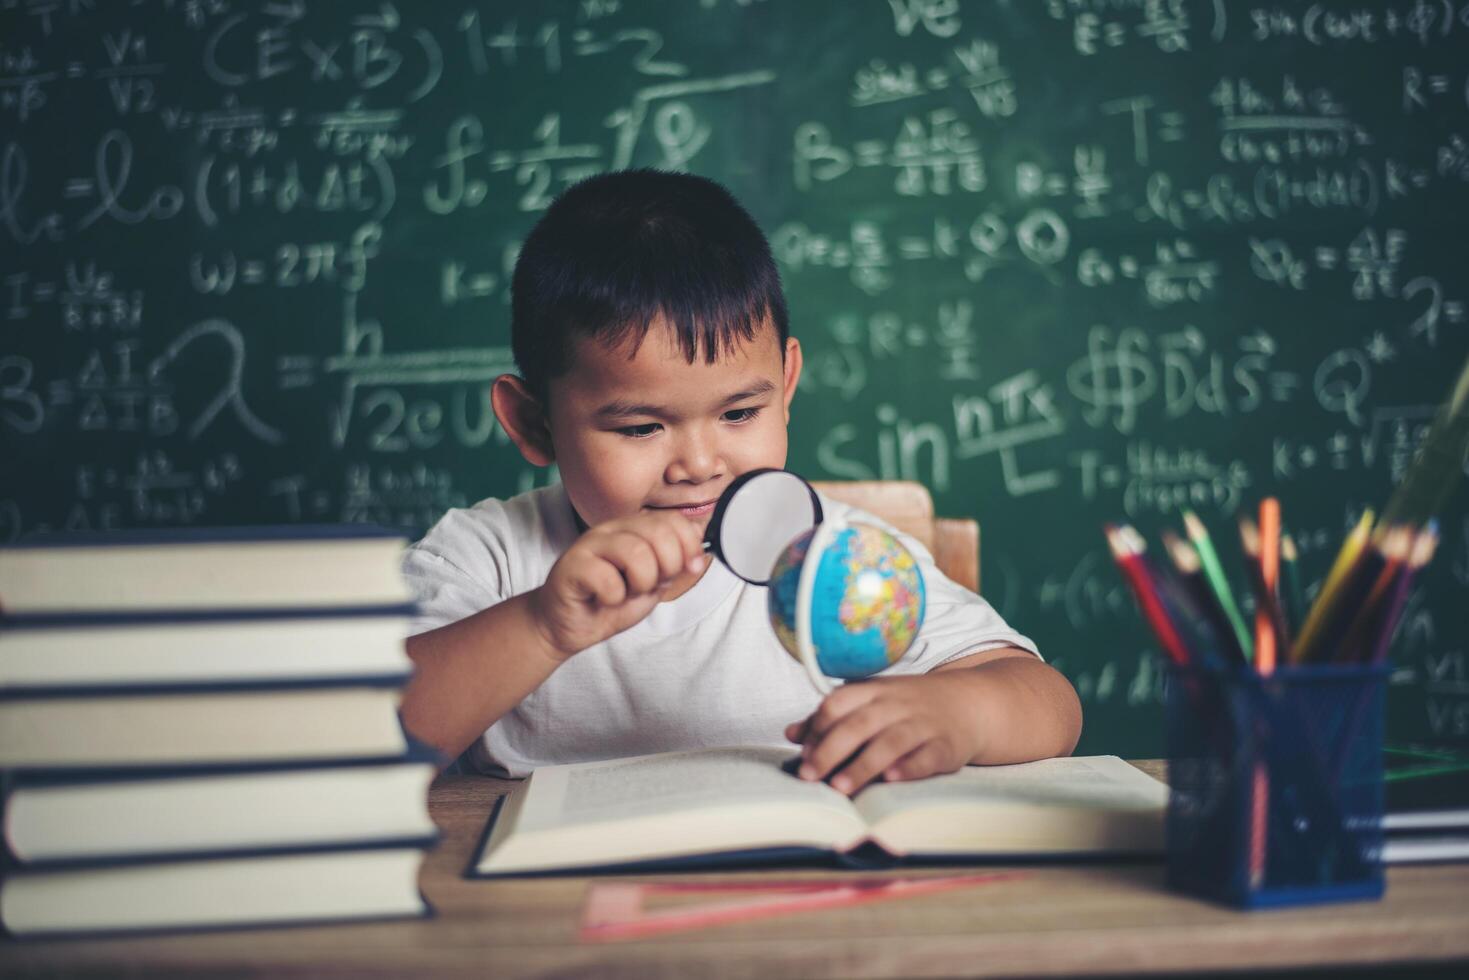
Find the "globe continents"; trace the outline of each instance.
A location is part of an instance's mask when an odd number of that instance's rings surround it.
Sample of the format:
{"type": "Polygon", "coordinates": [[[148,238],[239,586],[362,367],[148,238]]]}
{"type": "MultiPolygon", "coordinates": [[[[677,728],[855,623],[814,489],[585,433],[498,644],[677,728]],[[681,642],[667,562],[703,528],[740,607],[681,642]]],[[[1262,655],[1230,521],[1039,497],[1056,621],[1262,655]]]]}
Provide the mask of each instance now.
{"type": "MultiPolygon", "coordinates": [[[[824,535],[825,545],[815,564],[810,616],[813,650],[819,671],[832,678],[851,679],[869,676],[896,662],[911,647],[923,619],[926,588],[914,556],[889,532],[871,525],[853,523],[824,535]]],[[[796,629],[796,613],[800,574],[819,526],[793,540],[778,558],[771,576],[768,601],[771,623],[784,649],[800,660],[796,629]]]]}

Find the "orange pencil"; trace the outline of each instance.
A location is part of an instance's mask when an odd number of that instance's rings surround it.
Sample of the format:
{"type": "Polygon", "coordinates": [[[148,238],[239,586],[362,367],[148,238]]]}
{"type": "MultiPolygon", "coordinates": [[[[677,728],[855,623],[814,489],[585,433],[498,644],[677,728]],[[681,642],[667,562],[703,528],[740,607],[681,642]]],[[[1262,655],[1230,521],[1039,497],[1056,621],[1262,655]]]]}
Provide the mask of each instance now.
{"type": "Polygon", "coordinates": [[[1278,634],[1271,616],[1271,606],[1278,608],[1278,594],[1280,547],[1280,507],[1277,498],[1267,496],[1259,504],[1260,567],[1264,596],[1270,603],[1256,609],[1256,646],[1255,665],[1262,674],[1273,672],[1276,664],[1278,646],[1284,644],[1284,638],[1278,634]]]}
{"type": "Polygon", "coordinates": [[[1287,631],[1278,591],[1269,589],[1265,584],[1261,546],[1261,534],[1256,524],[1248,517],[1240,517],[1239,522],[1241,545],[1250,579],[1251,589],[1256,601],[1256,646],[1261,638],[1258,634],[1262,626],[1260,618],[1261,611],[1265,614],[1265,627],[1269,635],[1265,639],[1275,656],[1267,666],[1259,666],[1258,648],[1256,652],[1255,663],[1262,673],[1269,673],[1279,664],[1279,653],[1288,643],[1287,631]]]}
{"type": "MultiPolygon", "coordinates": [[[[1275,670],[1277,643],[1285,642],[1277,630],[1272,613],[1278,614],[1279,535],[1280,531],[1279,505],[1275,498],[1268,497],[1261,501],[1259,510],[1260,526],[1257,530],[1245,517],[1239,522],[1247,561],[1254,567],[1258,597],[1255,621],[1255,665],[1260,674],[1270,674],[1275,670]]],[[[1251,818],[1248,861],[1249,880],[1252,888],[1263,884],[1268,856],[1268,807],[1270,778],[1267,763],[1258,758],[1252,772],[1251,791],[1251,818]]]]}

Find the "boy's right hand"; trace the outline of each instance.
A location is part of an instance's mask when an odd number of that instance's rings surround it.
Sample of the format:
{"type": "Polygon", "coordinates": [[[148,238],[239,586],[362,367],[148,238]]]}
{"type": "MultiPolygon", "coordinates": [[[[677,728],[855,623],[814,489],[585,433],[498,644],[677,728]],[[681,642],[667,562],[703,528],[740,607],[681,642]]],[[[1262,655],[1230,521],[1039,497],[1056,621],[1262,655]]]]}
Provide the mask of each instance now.
{"type": "Polygon", "coordinates": [[[554,564],[545,583],[529,594],[530,607],[546,640],[556,655],[565,659],[632,626],[647,616],[682,572],[696,575],[706,568],[710,557],[704,553],[700,527],[678,513],[642,513],[590,527],[554,564]]]}

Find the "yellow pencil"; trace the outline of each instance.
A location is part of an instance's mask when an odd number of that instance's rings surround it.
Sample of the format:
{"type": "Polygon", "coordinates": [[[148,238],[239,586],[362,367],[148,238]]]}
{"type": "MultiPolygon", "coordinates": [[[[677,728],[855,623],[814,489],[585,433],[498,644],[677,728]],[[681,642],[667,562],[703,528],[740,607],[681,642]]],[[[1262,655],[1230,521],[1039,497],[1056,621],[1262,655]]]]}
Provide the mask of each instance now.
{"type": "Polygon", "coordinates": [[[1342,583],[1356,563],[1369,538],[1375,516],[1373,509],[1369,508],[1364,511],[1358,523],[1345,539],[1322,587],[1310,609],[1290,652],[1291,663],[1303,663],[1311,644],[1321,630],[1342,583]]]}

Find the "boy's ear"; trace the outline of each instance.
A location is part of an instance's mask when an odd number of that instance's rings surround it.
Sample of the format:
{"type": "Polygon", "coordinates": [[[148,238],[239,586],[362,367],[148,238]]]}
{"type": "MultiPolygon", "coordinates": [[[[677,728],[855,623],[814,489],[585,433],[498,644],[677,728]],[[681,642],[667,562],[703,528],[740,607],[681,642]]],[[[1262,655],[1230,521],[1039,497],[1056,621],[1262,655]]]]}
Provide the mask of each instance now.
{"type": "Polygon", "coordinates": [[[514,375],[506,374],[497,377],[492,386],[491,399],[496,418],[527,461],[536,466],[547,466],[554,462],[555,454],[544,406],[533,394],[524,380],[514,375]]]}
{"type": "Polygon", "coordinates": [[[802,351],[798,340],[793,337],[787,338],[783,368],[784,379],[783,406],[786,422],[789,423],[790,405],[795,393],[802,369],[803,363],[802,351]]]}

